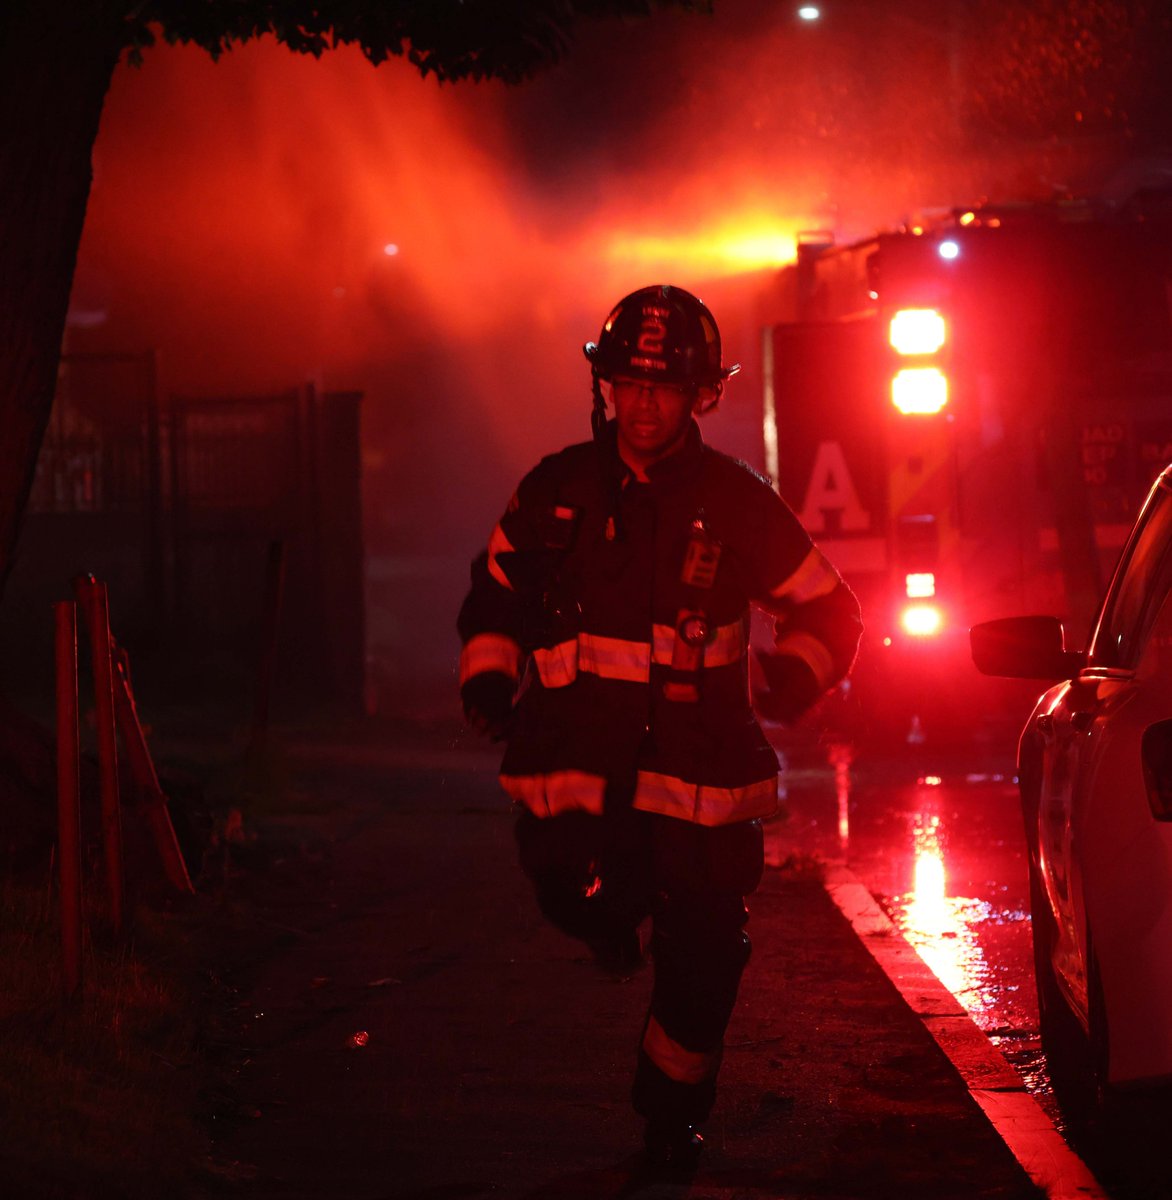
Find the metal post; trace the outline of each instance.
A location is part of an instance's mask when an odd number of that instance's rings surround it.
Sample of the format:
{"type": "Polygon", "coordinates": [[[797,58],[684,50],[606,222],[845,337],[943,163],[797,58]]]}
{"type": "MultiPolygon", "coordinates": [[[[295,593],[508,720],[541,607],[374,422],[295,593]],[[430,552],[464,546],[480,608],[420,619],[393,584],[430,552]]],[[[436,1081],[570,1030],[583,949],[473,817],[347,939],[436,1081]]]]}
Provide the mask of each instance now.
{"type": "Polygon", "coordinates": [[[770,325],[762,329],[761,362],[763,385],[762,399],[763,438],[766,475],[771,479],[775,490],[780,491],[779,472],[779,449],[776,406],[774,348],[774,327],[770,325]]]}
{"type": "Polygon", "coordinates": [[[155,636],[161,635],[173,613],[169,585],[172,581],[167,569],[166,532],[164,524],[165,498],[163,494],[163,475],[161,421],[161,396],[158,384],[158,351],[153,349],[144,356],[147,379],[147,388],[144,497],[146,509],[145,549],[146,592],[152,603],[155,626],[152,631],[155,636]]]}
{"type": "Polygon", "coordinates": [[[113,691],[107,586],[86,574],[75,581],[83,606],[91,644],[98,745],[102,832],[111,922],[115,934],[121,933],[124,920],[124,881],[121,820],[113,691]]]}
{"type": "Polygon", "coordinates": [[[63,961],[63,989],[67,999],[76,994],[82,982],[82,904],[80,858],[80,808],[76,604],[70,600],[54,603],[55,629],[58,844],[57,848],[63,961]]]}
{"type": "Polygon", "coordinates": [[[116,718],[131,775],[142,797],[142,805],[169,881],[180,892],[190,893],[194,890],[171,819],[166,795],[159,781],[139,718],[130,679],[128,656],[123,648],[114,645],[115,662],[114,679],[114,705],[116,718]]]}
{"type": "Polygon", "coordinates": [[[257,667],[250,749],[255,752],[262,748],[267,738],[271,696],[276,664],[278,634],[285,575],[285,543],[279,539],[270,543],[265,570],[263,608],[257,667]]]}

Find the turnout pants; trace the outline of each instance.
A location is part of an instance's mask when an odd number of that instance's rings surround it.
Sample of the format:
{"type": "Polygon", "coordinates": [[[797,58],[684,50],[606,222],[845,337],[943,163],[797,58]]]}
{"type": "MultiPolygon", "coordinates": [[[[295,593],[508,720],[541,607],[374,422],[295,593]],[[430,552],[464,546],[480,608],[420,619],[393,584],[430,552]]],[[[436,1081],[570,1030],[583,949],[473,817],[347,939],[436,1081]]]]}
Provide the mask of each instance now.
{"type": "Polygon", "coordinates": [[[724,1034],[750,952],[744,897],[758,887],[763,867],[763,836],[759,820],[709,828],[620,806],[601,817],[576,811],[541,820],[524,811],[515,826],[521,865],[533,884],[542,913],[561,930],[586,942],[605,961],[607,948],[633,944],[637,927],[647,916],[653,921],[650,949],[654,968],[653,991],[639,1049],[632,1094],[634,1109],[652,1123],[696,1124],[706,1119],[713,1105],[724,1034]]]}

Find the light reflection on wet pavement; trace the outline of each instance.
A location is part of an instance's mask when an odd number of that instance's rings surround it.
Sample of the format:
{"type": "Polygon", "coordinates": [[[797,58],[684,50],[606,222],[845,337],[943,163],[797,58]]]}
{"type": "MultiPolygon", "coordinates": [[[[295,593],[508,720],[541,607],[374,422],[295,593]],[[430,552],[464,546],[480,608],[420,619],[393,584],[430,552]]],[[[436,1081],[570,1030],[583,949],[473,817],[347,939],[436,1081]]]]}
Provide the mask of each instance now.
{"type": "Polygon", "coordinates": [[[1015,780],[1007,770],[978,769],[962,760],[928,769],[910,764],[853,762],[848,747],[829,748],[823,763],[782,774],[789,818],[778,827],[776,852],[843,861],[862,880],[902,933],[1023,1077],[1025,1084],[1056,1121],[1060,1121],[1040,1047],[1033,975],[1026,852],[1015,780]]]}

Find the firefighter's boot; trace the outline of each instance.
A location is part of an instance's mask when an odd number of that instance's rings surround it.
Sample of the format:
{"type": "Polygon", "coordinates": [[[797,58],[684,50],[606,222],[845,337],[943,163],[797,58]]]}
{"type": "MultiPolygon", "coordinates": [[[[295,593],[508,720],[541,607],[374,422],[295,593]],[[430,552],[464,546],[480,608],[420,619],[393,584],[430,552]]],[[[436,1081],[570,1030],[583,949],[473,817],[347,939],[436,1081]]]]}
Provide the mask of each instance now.
{"type": "Polygon", "coordinates": [[[703,1147],[703,1138],[693,1125],[653,1120],[647,1123],[644,1138],[644,1145],[649,1165],[658,1170],[685,1173],[693,1172],[698,1165],[703,1147]]]}

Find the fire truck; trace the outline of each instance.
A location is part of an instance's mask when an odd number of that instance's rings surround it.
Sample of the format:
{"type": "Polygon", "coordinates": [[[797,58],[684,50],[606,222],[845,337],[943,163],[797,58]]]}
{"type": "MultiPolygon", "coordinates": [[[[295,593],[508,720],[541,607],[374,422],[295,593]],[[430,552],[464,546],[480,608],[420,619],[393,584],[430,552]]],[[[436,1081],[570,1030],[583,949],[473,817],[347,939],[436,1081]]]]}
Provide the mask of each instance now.
{"type": "Polygon", "coordinates": [[[1070,648],[1079,648],[1130,524],[1154,476],[1172,459],[1172,190],[1140,189],[1123,202],[1084,200],[982,205],[940,213],[847,246],[815,233],[800,236],[797,261],[778,277],[773,321],[762,337],[765,465],[782,493],[861,598],[867,629],[853,681],[861,735],[914,742],[1001,735],[1027,713],[1036,687],[978,677],[969,659],[968,627],[981,619],[1035,612],[1062,616],[1070,648]]]}

